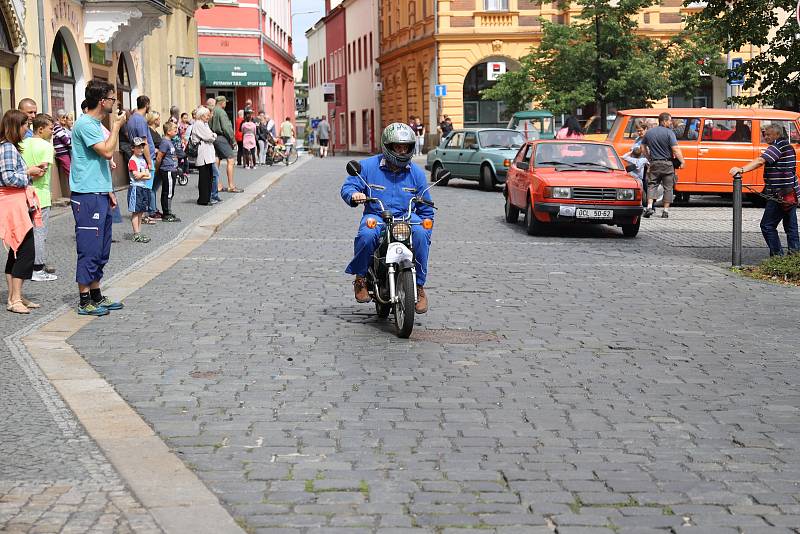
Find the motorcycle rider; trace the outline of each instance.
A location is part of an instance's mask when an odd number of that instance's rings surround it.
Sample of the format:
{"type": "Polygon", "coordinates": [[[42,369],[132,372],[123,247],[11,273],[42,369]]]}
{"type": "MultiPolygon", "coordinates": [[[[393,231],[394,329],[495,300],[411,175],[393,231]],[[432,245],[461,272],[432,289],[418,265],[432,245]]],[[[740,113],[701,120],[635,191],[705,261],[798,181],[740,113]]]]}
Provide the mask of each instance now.
{"type": "MultiPolygon", "coordinates": [[[[348,176],[341,189],[341,197],[350,206],[354,207],[369,196],[380,199],[384,205],[395,217],[404,216],[407,212],[410,199],[426,190],[426,179],[424,171],[411,160],[416,144],[416,134],[409,125],[402,123],[392,123],[385,128],[381,136],[382,153],[360,161],[362,167],[361,176],[370,185],[371,193],[358,177],[348,176]]],[[[354,258],[347,267],[346,272],[355,275],[354,286],[355,300],[361,304],[371,301],[365,277],[379,242],[381,225],[371,229],[365,224],[369,217],[381,221],[379,204],[375,202],[369,202],[365,205],[357,236],[354,241],[354,258]]],[[[428,310],[427,297],[423,288],[426,280],[428,256],[432,230],[426,230],[419,224],[411,225],[418,298],[415,308],[416,313],[423,314],[428,310]]],[[[417,202],[410,222],[419,223],[425,218],[433,220],[435,211],[432,207],[417,202]]],[[[424,199],[431,200],[429,192],[425,192],[424,199]]]]}

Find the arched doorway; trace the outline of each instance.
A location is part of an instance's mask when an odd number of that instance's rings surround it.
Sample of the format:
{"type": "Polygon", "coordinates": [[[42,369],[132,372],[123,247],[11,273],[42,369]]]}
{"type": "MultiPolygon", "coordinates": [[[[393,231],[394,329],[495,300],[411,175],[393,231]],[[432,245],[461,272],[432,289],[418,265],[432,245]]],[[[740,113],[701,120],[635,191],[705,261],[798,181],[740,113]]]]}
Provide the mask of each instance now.
{"type": "Polygon", "coordinates": [[[480,93],[483,90],[494,86],[496,82],[494,78],[499,70],[516,70],[520,67],[516,61],[502,57],[488,58],[472,67],[468,72],[465,78],[463,88],[464,127],[506,127],[511,114],[506,111],[505,102],[492,100],[483,100],[480,93]]]}
{"type": "Polygon", "coordinates": [[[120,54],[118,61],[116,84],[117,96],[118,102],[122,104],[124,109],[129,110],[135,107],[133,92],[135,85],[135,78],[131,78],[130,74],[133,70],[129,55],[124,52],[120,54]]]}
{"type": "MultiPolygon", "coordinates": [[[[4,16],[0,16],[0,114],[4,113],[8,110],[14,108],[14,68],[18,60],[18,56],[13,51],[15,47],[4,16]]],[[[0,14],[4,14],[0,10],[0,14]]]]}
{"type": "Polygon", "coordinates": [[[61,28],[56,34],[52,50],[50,65],[51,109],[55,112],[61,109],[75,114],[79,111],[77,107],[84,93],[85,85],[77,47],[73,38],[66,29],[61,28]]]}

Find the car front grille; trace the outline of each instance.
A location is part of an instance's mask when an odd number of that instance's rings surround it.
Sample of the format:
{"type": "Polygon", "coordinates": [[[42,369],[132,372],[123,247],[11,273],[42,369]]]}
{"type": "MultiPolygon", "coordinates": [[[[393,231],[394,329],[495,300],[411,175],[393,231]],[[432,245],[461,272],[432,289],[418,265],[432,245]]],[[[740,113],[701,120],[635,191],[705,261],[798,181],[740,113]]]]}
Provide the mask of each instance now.
{"type": "Polygon", "coordinates": [[[572,198],[576,200],[616,200],[616,189],[612,188],[584,188],[576,187],[572,189],[572,198]]]}

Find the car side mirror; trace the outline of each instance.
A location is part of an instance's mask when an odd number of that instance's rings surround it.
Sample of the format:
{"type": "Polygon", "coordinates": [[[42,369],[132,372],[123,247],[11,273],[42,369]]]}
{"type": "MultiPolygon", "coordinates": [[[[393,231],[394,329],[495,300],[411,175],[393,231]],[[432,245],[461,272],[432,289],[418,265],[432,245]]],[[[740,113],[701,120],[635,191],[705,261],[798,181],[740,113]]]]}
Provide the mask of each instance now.
{"type": "Polygon", "coordinates": [[[515,163],[515,165],[518,169],[523,170],[529,170],[529,163],[527,162],[522,161],[515,163]]]}
{"type": "Polygon", "coordinates": [[[350,160],[346,166],[347,172],[349,176],[356,176],[360,175],[362,168],[359,162],[355,160],[350,160]]]}

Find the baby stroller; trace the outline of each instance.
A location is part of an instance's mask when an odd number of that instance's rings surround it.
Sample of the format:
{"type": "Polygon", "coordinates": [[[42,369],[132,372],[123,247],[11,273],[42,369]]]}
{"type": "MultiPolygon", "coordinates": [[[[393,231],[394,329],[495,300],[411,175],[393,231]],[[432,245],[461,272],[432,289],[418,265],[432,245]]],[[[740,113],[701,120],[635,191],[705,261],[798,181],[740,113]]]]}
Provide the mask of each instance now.
{"type": "Polygon", "coordinates": [[[178,168],[176,172],[176,183],[181,186],[186,186],[188,183],[188,171],[189,163],[187,157],[187,155],[180,137],[176,136],[171,140],[175,149],[175,155],[178,162],[178,168]]]}

